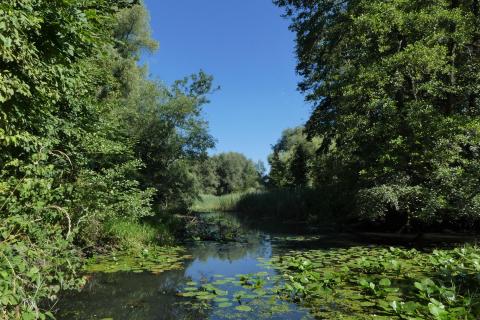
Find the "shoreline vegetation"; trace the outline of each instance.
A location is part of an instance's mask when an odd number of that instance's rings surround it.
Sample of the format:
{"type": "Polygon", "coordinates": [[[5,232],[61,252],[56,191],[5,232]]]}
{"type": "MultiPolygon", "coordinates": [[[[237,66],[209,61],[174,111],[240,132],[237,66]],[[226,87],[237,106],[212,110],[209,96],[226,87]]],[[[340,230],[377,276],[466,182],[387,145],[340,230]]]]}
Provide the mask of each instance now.
{"type": "Polygon", "coordinates": [[[323,197],[324,192],[311,188],[286,188],[280,189],[253,190],[217,196],[213,195],[201,195],[190,208],[193,213],[212,212],[236,212],[244,215],[266,220],[275,219],[286,222],[291,221],[297,223],[307,223],[315,227],[330,226],[339,231],[360,232],[372,232],[398,234],[413,234],[417,235],[428,233],[445,234],[447,238],[453,234],[476,235],[478,230],[477,223],[471,223],[467,221],[463,224],[458,221],[436,221],[428,223],[420,219],[418,220],[412,219],[408,221],[404,217],[386,216],[382,219],[371,221],[353,213],[343,215],[341,205],[337,209],[332,206],[328,197],[323,197]]]}

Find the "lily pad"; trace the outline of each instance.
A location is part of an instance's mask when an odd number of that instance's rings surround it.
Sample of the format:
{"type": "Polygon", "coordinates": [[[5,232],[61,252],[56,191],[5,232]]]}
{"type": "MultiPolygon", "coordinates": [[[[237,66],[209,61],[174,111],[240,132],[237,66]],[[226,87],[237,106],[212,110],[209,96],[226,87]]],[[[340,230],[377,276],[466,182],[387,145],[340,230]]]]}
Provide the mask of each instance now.
{"type": "Polygon", "coordinates": [[[252,308],[246,305],[242,305],[235,307],[236,310],[244,312],[248,312],[252,311],[252,308]]]}
{"type": "Polygon", "coordinates": [[[229,302],[222,302],[224,303],[220,303],[218,306],[218,307],[223,308],[231,307],[233,304],[229,302]]]}

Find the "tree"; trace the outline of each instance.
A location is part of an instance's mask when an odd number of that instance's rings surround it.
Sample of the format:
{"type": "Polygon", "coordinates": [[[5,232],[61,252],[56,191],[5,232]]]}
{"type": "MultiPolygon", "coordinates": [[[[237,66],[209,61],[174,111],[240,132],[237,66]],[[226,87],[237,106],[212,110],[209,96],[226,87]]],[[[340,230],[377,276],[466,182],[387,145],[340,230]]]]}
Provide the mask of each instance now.
{"type": "Polygon", "coordinates": [[[286,9],[286,15],[292,18],[291,28],[297,35],[298,72],[304,78],[298,87],[307,95],[307,100],[315,104],[315,109],[307,125],[308,135],[325,137],[326,146],[322,152],[329,152],[326,162],[334,165],[332,179],[346,186],[355,194],[356,207],[361,216],[370,219],[381,219],[388,213],[405,217],[406,224],[411,219],[426,221],[477,218],[480,198],[478,177],[480,132],[479,119],[480,88],[479,7],[477,0],[392,1],[288,0],[275,0],[276,4],[286,9]]]}
{"type": "Polygon", "coordinates": [[[293,181],[293,185],[303,187],[307,186],[308,180],[308,155],[303,144],[300,144],[295,147],[294,152],[293,158],[290,165],[290,170],[292,174],[293,181]]]}
{"type": "Polygon", "coordinates": [[[286,129],[277,143],[272,147],[273,151],[269,157],[269,161],[271,168],[269,175],[269,184],[274,187],[279,187],[312,186],[312,166],[315,159],[315,151],[320,145],[321,139],[315,138],[310,141],[308,140],[303,127],[297,127],[290,129],[286,129]]]}
{"type": "Polygon", "coordinates": [[[196,162],[201,160],[207,156],[207,150],[214,146],[214,141],[208,132],[208,125],[201,117],[201,106],[207,102],[206,95],[212,91],[212,78],[201,71],[198,75],[193,75],[189,78],[176,83],[172,88],[167,88],[157,83],[147,82],[143,87],[142,99],[132,105],[132,113],[128,114],[125,120],[134,119],[129,127],[134,141],[134,149],[137,156],[141,159],[145,166],[141,171],[141,180],[144,187],[156,189],[156,202],[163,205],[165,209],[187,208],[198,194],[195,173],[196,162]]]}
{"type": "Polygon", "coordinates": [[[286,169],[285,165],[283,161],[281,161],[279,153],[274,151],[273,154],[270,155],[268,160],[271,168],[268,177],[268,185],[272,187],[278,187],[285,186],[286,169]]]}
{"type": "Polygon", "coordinates": [[[268,182],[267,169],[264,162],[261,160],[260,160],[255,163],[255,167],[258,175],[261,186],[265,186],[268,182]]]}
{"type": "Polygon", "coordinates": [[[158,47],[158,43],[151,38],[150,17],[148,11],[143,5],[138,4],[128,9],[119,11],[116,16],[117,22],[113,31],[113,37],[117,40],[115,46],[119,54],[124,58],[130,59],[131,58],[139,59],[141,52],[145,50],[150,51],[155,51],[158,47]]]}
{"type": "Polygon", "coordinates": [[[242,154],[234,152],[229,152],[212,156],[201,165],[200,174],[203,175],[202,182],[203,183],[202,188],[204,193],[212,192],[218,195],[222,195],[237,192],[241,192],[260,187],[261,177],[256,165],[252,160],[248,159],[242,154]]]}

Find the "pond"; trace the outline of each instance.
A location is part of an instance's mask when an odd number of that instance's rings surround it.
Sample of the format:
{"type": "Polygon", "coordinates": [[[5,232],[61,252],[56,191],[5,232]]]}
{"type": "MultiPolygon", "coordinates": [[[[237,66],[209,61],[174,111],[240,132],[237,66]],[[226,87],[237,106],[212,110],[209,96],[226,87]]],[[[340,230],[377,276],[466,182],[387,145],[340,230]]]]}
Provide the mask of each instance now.
{"type": "Polygon", "coordinates": [[[57,319],[140,319],[144,320],[155,319],[310,319],[309,311],[291,303],[279,300],[264,290],[273,288],[278,281],[276,272],[266,262],[274,255],[280,254],[291,246],[298,246],[298,235],[304,231],[303,227],[294,225],[273,227],[269,230],[259,230],[247,222],[239,220],[236,216],[229,214],[221,214],[221,218],[230,220],[231,224],[241,229],[241,240],[233,242],[205,241],[197,241],[186,246],[187,254],[192,256],[184,261],[184,268],[157,273],[133,271],[125,272],[98,272],[91,275],[87,284],[81,292],[65,294],[56,307],[58,310],[57,319]],[[188,296],[193,289],[209,283],[220,291],[221,295],[206,298],[200,303],[188,296]],[[247,277],[262,283],[260,288],[249,288],[247,277]],[[180,293],[186,289],[191,291],[185,291],[186,297],[180,293]]]}
{"type": "MultiPolygon", "coordinates": [[[[395,261],[390,258],[405,252],[390,253],[387,247],[370,246],[361,241],[365,236],[360,237],[350,234],[338,234],[328,230],[309,230],[305,225],[264,223],[244,221],[232,214],[204,215],[211,221],[218,218],[218,228],[215,232],[235,235],[236,241],[195,241],[186,245],[185,253],[180,249],[168,249],[158,254],[165,258],[162,265],[151,262],[132,262],[130,257],[116,258],[112,266],[107,268],[100,262],[90,268],[91,275],[87,284],[81,292],[66,293],[56,307],[58,319],[95,319],[112,320],[131,319],[135,320],[166,319],[312,319],[320,317],[335,318],[355,312],[363,316],[369,308],[377,308],[387,301],[385,314],[390,320],[391,302],[402,298],[395,288],[383,288],[385,295],[369,293],[370,281],[379,281],[372,278],[350,277],[352,270],[368,276],[374,268],[380,267],[372,263],[382,256],[390,264],[395,261]],[[308,310],[294,299],[284,299],[285,275],[295,271],[299,276],[290,283],[302,287],[302,280],[311,277],[316,282],[324,282],[322,290],[328,289],[332,281],[339,285],[338,296],[329,306],[313,302],[308,310]],[[351,270],[335,270],[335,263],[350,264],[351,270]],[[322,264],[330,269],[311,273],[308,268],[323,268],[322,264]],[[339,301],[350,307],[341,310],[337,308],[339,301]],[[366,289],[355,284],[362,283],[367,280],[366,289]],[[316,257],[318,262],[313,264],[307,259],[316,257]],[[128,264],[135,267],[122,268],[128,264]],[[108,272],[95,272],[103,269],[108,272]],[[226,224],[229,230],[223,230],[226,224]],[[306,253],[307,258],[300,259],[306,253]],[[370,254],[371,259],[364,260],[370,254]],[[331,261],[326,265],[323,261],[331,261]]],[[[382,264],[382,275],[401,274],[400,267],[412,272],[424,268],[400,262],[404,265],[392,265],[395,269],[389,270],[390,265],[382,264]]],[[[420,261],[425,261],[424,254],[411,252],[420,261]]],[[[331,291],[324,291],[327,298],[331,297],[331,291]]],[[[391,285],[390,280],[381,282],[391,285]]],[[[301,291],[294,289],[296,296],[301,291]]],[[[405,262],[412,258],[405,256],[405,262]]],[[[302,294],[309,294],[305,288],[302,294]]],[[[329,301],[323,298],[317,301],[329,301]]]]}

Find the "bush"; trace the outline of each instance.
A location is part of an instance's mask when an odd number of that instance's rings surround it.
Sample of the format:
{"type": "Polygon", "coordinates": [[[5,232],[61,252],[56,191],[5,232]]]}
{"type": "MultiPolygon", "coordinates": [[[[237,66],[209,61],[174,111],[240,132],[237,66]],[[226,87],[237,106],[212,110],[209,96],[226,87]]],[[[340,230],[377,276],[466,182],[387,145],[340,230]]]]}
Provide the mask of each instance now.
{"type": "Polygon", "coordinates": [[[83,280],[76,272],[80,265],[80,256],[71,242],[71,235],[65,235],[60,227],[43,223],[39,221],[28,220],[21,216],[14,216],[1,220],[0,233],[0,319],[44,319],[51,314],[48,309],[49,304],[56,301],[59,290],[77,288],[83,284],[83,280]]]}

